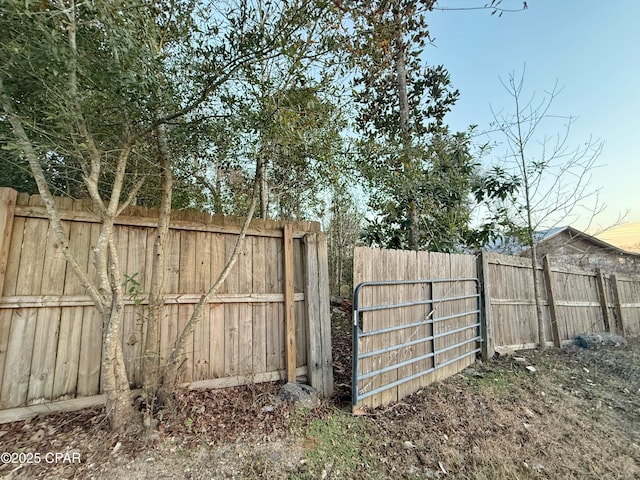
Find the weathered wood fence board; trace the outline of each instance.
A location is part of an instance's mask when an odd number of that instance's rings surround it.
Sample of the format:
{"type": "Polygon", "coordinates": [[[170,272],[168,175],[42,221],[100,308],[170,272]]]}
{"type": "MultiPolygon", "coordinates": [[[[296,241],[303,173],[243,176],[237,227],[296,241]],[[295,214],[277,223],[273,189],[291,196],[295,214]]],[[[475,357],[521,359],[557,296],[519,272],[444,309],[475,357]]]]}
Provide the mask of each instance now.
{"type": "Polygon", "coordinates": [[[622,331],[627,335],[636,336],[640,335],[640,282],[625,277],[612,275],[611,278],[612,301],[614,302],[614,307],[617,312],[615,319],[616,331],[622,331]]]}
{"type": "MultiPolygon", "coordinates": [[[[210,301],[181,358],[181,381],[202,386],[213,386],[288,378],[307,373],[308,359],[323,372],[313,376],[325,396],[332,392],[330,330],[326,241],[319,232],[319,225],[307,222],[278,222],[254,220],[235,266],[215,297],[210,301]],[[311,340],[319,344],[311,350],[306,347],[311,340]],[[289,243],[285,250],[285,234],[289,243]]],[[[40,198],[17,193],[10,189],[0,188],[0,409],[100,394],[102,335],[101,318],[61,253],[40,198]]],[[[173,211],[171,227],[167,236],[165,283],[166,301],[159,324],[158,354],[166,360],[181,328],[185,325],[200,297],[217,278],[234,248],[243,219],[173,211]]],[[[128,209],[116,220],[115,239],[126,292],[132,294],[125,306],[122,339],[126,367],[132,387],[141,385],[143,378],[142,361],[148,288],[150,284],[157,210],[137,207],[128,209]]],[[[61,198],[56,199],[70,247],[82,268],[94,279],[93,250],[100,233],[100,222],[83,203],[61,198]]]]}

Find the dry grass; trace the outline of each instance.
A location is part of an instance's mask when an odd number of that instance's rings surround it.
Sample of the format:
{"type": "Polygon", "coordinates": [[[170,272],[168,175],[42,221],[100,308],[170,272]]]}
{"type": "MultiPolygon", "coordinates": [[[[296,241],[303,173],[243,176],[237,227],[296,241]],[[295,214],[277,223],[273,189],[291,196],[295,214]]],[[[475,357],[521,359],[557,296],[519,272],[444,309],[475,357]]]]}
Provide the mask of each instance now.
{"type": "Polygon", "coordinates": [[[380,449],[382,453],[397,444],[409,442],[417,447],[405,449],[404,462],[392,462],[395,468],[406,465],[399,473],[402,477],[426,473],[438,478],[445,476],[464,479],[621,478],[627,479],[640,478],[640,410],[638,364],[638,343],[629,348],[593,351],[566,350],[527,354],[528,363],[537,369],[533,374],[510,358],[490,365],[478,365],[444,383],[424,390],[385,415],[372,417],[392,442],[380,449]]]}

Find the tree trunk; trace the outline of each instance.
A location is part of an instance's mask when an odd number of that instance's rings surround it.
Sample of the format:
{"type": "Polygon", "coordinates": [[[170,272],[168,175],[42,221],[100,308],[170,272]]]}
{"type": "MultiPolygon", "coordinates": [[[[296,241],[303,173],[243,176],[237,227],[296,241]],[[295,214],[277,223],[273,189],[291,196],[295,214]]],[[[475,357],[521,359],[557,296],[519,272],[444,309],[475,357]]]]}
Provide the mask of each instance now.
{"type": "Polygon", "coordinates": [[[160,384],[160,361],[158,349],[158,326],[164,303],[164,275],[166,259],[165,252],[166,239],[170,224],[172,195],[173,177],[169,155],[166,134],[166,128],[163,124],[156,129],[156,135],[158,147],[158,154],[162,169],[161,199],[158,223],[154,243],[153,260],[149,293],[149,306],[147,318],[145,345],[144,380],[144,390],[148,407],[153,410],[155,396],[160,384]]]}
{"type": "Polygon", "coordinates": [[[114,235],[114,216],[107,216],[102,223],[103,235],[110,240],[107,241],[108,265],[106,271],[98,272],[99,276],[107,275],[110,288],[110,304],[105,304],[103,309],[104,349],[102,383],[106,397],[107,417],[112,430],[117,432],[126,430],[139,425],[137,413],[133,407],[129,382],[124,361],[124,353],[122,349],[122,327],[124,312],[124,299],[121,273],[116,249],[113,241],[114,235]]]}
{"type": "Polygon", "coordinates": [[[103,222],[98,243],[94,248],[97,282],[89,277],[72,252],[50,189],[36,153],[28,137],[18,116],[14,113],[11,103],[4,93],[2,83],[0,80],[0,101],[13,129],[21,150],[29,162],[31,170],[46,207],[53,231],[71,271],[76,274],[102,316],[103,322],[104,340],[103,375],[102,380],[104,392],[106,396],[107,416],[113,430],[120,430],[135,422],[135,412],[132,406],[129,386],[125,369],[120,335],[124,305],[120,273],[112,243],[113,239],[113,221],[115,214],[103,210],[103,222]],[[112,252],[110,261],[107,261],[109,248],[112,252]]]}
{"type": "MultiPolygon", "coordinates": [[[[396,74],[396,84],[399,106],[399,118],[402,146],[402,156],[403,174],[409,178],[413,176],[414,164],[411,151],[411,138],[409,128],[409,122],[410,108],[408,99],[407,84],[407,76],[405,52],[406,46],[402,38],[400,9],[396,8],[394,12],[394,21],[395,25],[394,40],[394,54],[396,74]]],[[[411,190],[406,192],[408,209],[408,218],[409,222],[408,231],[408,241],[409,245],[412,250],[418,250],[419,246],[419,221],[416,201],[411,190]]]]}
{"type": "Polygon", "coordinates": [[[106,397],[107,417],[111,429],[116,432],[121,432],[137,425],[135,410],[132,405],[132,400],[125,366],[120,333],[123,316],[124,303],[113,302],[111,306],[105,306],[105,313],[103,317],[103,323],[106,327],[103,362],[102,389],[106,397]]]}
{"type": "Polygon", "coordinates": [[[266,172],[267,166],[266,161],[259,153],[257,163],[257,175],[260,180],[260,218],[264,219],[264,220],[268,219],[269,193],[269,189],[268,180],[266,172]]]}
{"type": "Polygon", "coordinates": [[[534,295],[536,308],[536,312],[538,332],[538,341],[540,350],[544,350],[546,347],[546,322],[544,308],[541,293],[540,285],[542,282],[542,278],[540,270],[540,262],[537,253],[537,248],[534,242],[530,248],[532,264],[534,288],[534,295]]]}

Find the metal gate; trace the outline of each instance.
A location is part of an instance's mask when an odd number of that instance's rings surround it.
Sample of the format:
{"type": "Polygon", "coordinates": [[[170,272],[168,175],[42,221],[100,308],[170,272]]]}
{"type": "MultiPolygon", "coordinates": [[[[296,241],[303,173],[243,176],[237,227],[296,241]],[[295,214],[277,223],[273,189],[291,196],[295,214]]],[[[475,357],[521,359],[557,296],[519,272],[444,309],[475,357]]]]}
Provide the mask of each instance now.
{"type": "Polygon", "coordinates": [[[358,284],[354,290],[353,315],[353,408],[364,405],[373,407],[398,400],[433,382],[456,373],[472,363],[480,350],[481,332],[480,312],[481,308],[480,284],[477,278],[455,278],[447,279],[383,281],[369,281],[358,284]]]}

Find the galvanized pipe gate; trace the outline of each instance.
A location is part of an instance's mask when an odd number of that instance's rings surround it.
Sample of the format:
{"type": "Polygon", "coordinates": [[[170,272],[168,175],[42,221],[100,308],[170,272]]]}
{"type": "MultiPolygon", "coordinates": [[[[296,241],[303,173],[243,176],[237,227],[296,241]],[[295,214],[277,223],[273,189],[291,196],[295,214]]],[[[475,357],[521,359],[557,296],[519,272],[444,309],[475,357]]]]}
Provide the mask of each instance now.
{"type": "MultiPolygon", "coordinates": [[[[352,401],[354,408],[363,400],[390,389],[412,382],[419,387],[425,384],[421,381],[426,375],[480,352],[481,332],[481,305],[480,284],[478,278],[454,278],[446,279],[381,281],[369,281],[358,284],[354,289],[353,314],[353,376],[352,401]],[[394,303],[385,301],[362,305],[362,294],[369,288],[391,288],[400,286],[421,286],[427,297],[394,303]],[[389,311],[388,315],[383,314],[384,322],[378,322],[377,328],[363,330],[363,318],[366,313],[389,311]],[[424,305],[424,313],[418,316],[393,314],[394,311],[411,308],[424,305]],[[433,294],[435,286],[443,286],[447,292],[435,299],[433,294]],[[380,381],[388,372],[394,372],[387,384],[380,381]],[[366,371],[361,370],[365,359],[370,359],[366,371]],[[459,290],[461,285],[463,293],[457,292],[449,297],[448,292],[459,290]],[[367,339],[379,338],[377,342],[367,342],[367,339]],[[371,380],[361,387],[360,383],[367,379],[371,380]],[[417,365],[425,367],[416,372],[417,365]],[[469,293],[473,287],[474,293],[469,293]],[[401,316],[402,321],[396,321],[401,316]]],[[[388,294],[381,297],[388,299],[393,296],[388,294]]]]}

